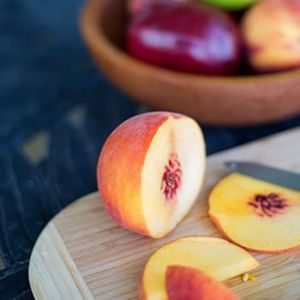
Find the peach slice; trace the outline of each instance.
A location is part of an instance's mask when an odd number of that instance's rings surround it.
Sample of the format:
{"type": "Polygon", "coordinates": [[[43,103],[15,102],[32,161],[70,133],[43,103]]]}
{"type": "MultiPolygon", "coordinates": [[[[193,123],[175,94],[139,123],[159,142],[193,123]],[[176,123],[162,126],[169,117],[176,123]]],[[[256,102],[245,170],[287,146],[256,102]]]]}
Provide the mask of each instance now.
{"type": "Polygon", "coordinates": [[[150,258],[146,265],[143,275],[142,282],[142,292],[141,299],[148,300],[157,299],[164,300],[168,299],[166,288],[166,273],[169,266],[178,265],[194,268],[203,272],[217,280],[222,281],[249,271],[255,268],[260,264],[245,250],[223,239],[198,236],[180,238],[170,243],[157,250],[150,258]]]}
{"type": "Polygon", "coordinates": [[[98,165],[98,186],[105,206],[113,218],[121,225],[133,231],[155,238],[163,237],[173,229],[185,216],[198,196],[202,184],[205,164],[205,146],[201,129],[193,119],[183,115],[165,112],[155,112],[138,115],[126,121],[116,128],[108,138],[101,152],[98,165]]]}
{"type": "Polygon", "coordinates": [[[183,266],[168,266],[166,274],[166,288],[168,296],[168,300],[236,300],[241,299],[236,295],[226,286],[222,283],[217,281],[216,280],[197,269],[183,266]]]}
{"type": "Polygon", "coordinates": [[[264,252],[281,252],[296,247],[300,245],[300,193],[295,191],[242,175],[235,173],[224,178],[213,190],[209,198],[209,214],[212,220],[229,239],[239,245],[249,249],[264,252]]]}

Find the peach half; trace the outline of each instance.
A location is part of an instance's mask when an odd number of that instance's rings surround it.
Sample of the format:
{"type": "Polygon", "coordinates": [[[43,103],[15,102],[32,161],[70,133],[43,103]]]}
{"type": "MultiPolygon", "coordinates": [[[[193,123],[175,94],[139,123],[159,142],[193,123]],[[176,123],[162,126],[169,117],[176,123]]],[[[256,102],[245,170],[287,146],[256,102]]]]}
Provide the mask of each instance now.
{"type": "Polygon", "coordinates": [[[141,299],[146,300],[152,300],[157,299],[164,300],[168,300],[167,290],[166,275],[170,266],[183,266],[193,268],[203,272],[217,280],[222,281],[249,271],[257,267],[259,264],[246,250],[220,238],[216,238],[196,236],[181,238],[170,243],[157,250],[150,258],[146,265],[142,279],[141,299]]]}
{"type": "Polygon", "coordinates": [[[292,190],[239,174],[233,173],[219,182],[212,191],[209,198],[209,214],[212,220],[225,236],[235,243],[248,249],[263,252],[282,252],[296,247],[300,245],[300,193],[292,190]]]}
{"type": "Polygon", "coordinates": [[[201,129],[193,119],[183,115],[165,112],[153,112],[139,115],[128,120],[115,129],[106,141],[100,155],[97,172],[99,190],[105,206],[109,213],[120,225],[133,231],[155,238],[161,238],[174,229],[187,213],[197,198],[201,188],[204,174],[205,162],[205,146],[201,129]]]}
{"type": "Polygon", "coordinates": [[[231,291],[227,286],[220,282],[207,275],[201,271],[197,269],[189,267],[181,266],[168,266],[166,274],[166,287],[168,298],[168,300],[239,300],[240,298],[231,291]]]}

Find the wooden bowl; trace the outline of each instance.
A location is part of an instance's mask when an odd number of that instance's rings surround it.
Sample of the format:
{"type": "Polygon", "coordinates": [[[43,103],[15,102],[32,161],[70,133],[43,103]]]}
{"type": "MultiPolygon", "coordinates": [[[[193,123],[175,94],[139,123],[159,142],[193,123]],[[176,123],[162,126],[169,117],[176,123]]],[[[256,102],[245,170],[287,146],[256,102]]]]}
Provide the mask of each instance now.
{"type": "Polygon", "coordinates": [[[96,62],[109,79],[119,88],[137,101],[157,109],[167,110],[179,112],[189,115],[204,123],[214,125],[226,125],[235,126],[261,124],[280,120],[300,113],[300,70],[288,71],[274,74],[230,77],[213,77],[183,73],[167,70],[144,63],[129,56],[125,51],[126,9],[124,0],[89,0],[84,8],[81,20],[81,27],[84,38],[96,62]]]}

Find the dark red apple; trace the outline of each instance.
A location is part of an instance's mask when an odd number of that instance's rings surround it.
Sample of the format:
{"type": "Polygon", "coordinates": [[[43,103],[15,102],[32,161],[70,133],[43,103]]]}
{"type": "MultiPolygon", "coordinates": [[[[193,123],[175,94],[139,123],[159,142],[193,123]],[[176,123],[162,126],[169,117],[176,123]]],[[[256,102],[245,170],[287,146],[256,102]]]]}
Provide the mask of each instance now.
{"type": "Polygon", "coordinates": [[[241,48],[240,35],[236,25],[226,14],[209,6],[197,4],[187,4],[171,2],[162,3],[158,1],[149,5],[139,13],[133,17],[129,23],[127,33],[127,48],[129,53],[136,58],[155,65],[184,72],[197,73],[211,75],[223,75],[232,74],[236,68],[240,60],[241,48]]]}

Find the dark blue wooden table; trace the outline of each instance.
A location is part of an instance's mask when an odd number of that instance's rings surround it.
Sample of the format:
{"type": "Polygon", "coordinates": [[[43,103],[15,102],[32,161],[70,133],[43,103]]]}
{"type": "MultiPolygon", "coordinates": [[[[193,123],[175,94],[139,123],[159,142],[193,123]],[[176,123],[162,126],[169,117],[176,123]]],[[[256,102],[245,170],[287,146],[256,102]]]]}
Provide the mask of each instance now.
{"type": "MultiPolygon", "coordinates": [[[[92,64],[79,35],[77,22],[82,0],[53,0],[49,1],[31,0],[0,0],[0,194],[0,299],[32,299],[28,282],[27,270],[31,250],[39,233],[50,218],[68,204],[84,194],[96,190],[95,169],[98,154],[105,138],[114,127],[125,119],[140,112],[144,109],[135,104],[110,85],[92,64]]],[[[211,153],[235,146],[300,124],[299,117],[282,123],[252,128],[222,128],[204,127],[208,150],[211,153]]]]}

